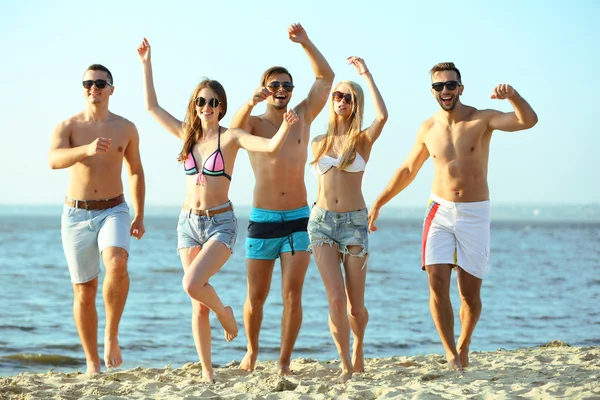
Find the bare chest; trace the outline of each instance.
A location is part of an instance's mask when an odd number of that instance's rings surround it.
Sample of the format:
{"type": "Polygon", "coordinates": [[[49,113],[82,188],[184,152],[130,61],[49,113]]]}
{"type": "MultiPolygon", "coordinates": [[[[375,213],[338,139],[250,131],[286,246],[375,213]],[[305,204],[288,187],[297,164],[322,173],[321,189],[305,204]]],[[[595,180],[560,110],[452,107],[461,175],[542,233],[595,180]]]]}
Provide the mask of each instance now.
{"type": "MultiPolygon", "coordinates": [[[[309,128],[304,122],[299,121],[293,125],[280,151],[281,154],[293,155],[294,154],[305,154],[307,150],[309,138],[309,128]]],[[[261,122],[253,133],[254,135],[270,139],[275,136],[280,126],[276,126],[267,121],[261,120],[261,122]]]]}
{"type": "Polygon", "coordinates": [[[113,155],[122,157],[128,144],[129,139],[126,131],[116,123],[104,123],[100,124],[78,123],[73,128],[71,135],[71,147],[77,147],[90,144],[99,138],[105,138],[110,139],[110,147],[107,155],[113,155]]]}
{"type": "Polygon", "coordinates": [[[486,125],[478,121],[468,121],[454,124],[451,126],[444,126],[440,124],[434,125],[427,134],[425,143],[430,154],[434,160],[470,159],[479,157],[488,151],[490,136],[486,129],[486,125]]]}

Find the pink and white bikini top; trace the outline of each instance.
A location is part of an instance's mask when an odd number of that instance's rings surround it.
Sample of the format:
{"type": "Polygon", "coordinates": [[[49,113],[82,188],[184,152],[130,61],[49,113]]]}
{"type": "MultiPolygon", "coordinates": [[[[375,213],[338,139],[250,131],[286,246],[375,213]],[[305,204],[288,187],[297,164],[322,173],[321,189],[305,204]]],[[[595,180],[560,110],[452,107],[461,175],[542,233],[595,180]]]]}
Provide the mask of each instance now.
{"type": "Polygon", "coordinates": [[[199,184],[203,182],[205,176],[223,176],[231,181],[231,176],[225,172],[224,160],[220,145],[221,128],[219,126],[218,140],[218,144],[217,148],[205,161],[202,168],[199,172],[196,160],[192,152],[189,153],[184,163],[184,170],[187,175],[197,175],[196,184],[199,184]]]}

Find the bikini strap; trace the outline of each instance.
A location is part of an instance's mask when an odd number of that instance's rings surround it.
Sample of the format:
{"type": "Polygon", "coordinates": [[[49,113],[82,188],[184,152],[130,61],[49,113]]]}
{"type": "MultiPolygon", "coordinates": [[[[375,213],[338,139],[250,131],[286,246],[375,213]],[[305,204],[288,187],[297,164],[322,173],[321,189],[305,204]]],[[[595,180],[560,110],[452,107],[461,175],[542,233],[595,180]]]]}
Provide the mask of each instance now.
{"type": "Polygon", "coordinates": [[[221,151],[220,146],[220,142],[221,128],[219,124],[218,131],[218,149],[220,153],[221,151]]]}

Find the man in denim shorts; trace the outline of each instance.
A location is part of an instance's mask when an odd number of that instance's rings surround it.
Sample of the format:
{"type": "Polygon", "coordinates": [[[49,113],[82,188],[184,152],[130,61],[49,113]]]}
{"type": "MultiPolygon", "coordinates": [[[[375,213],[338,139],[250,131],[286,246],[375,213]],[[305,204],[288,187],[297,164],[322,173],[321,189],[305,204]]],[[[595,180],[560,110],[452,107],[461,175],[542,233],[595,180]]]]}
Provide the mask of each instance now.
{"type": "Polygon", "coordinates": [[[118,367],[123,362],[118,340],[118,326],[124,308],[129,287],[129,279],[127,269],[130,235],[140,239],[145,232],[143,223],[145,188],[144,175],[139,150],[139,136],[134,124],[108,110],[109,97],[114,93],[113,78],[108,68],[94,63],[85,71],[83,79],[83,92],[87,103],[85,110],[60,123],[53,131],[49,155],[49,163],[52,169],[69,168],[69,182],[61,222],[61,229],[63,246],[74,289],[74,319],[86,358],[88,375],[99,373],[101,369],[97,343],[97,315],[95,300],[100,272],[99,261],[100,255],[106,270],[106,276],[102,286],[106,312],[106,324],[104,340],[104,361],[107,368],[118,367]],[[121,176],[123,161],[127,164],[134,214],[132,222],[124,197],[121,176]]]}

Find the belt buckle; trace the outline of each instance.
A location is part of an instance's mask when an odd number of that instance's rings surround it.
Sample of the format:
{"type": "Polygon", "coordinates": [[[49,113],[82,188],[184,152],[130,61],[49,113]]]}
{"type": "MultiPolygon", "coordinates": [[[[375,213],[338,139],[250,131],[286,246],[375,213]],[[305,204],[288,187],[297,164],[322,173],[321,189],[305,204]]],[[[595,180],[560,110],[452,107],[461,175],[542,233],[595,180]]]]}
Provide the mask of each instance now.
{"type": "Polygon", "coordinates": [[[210,211],[208,208],[207,210],[205,210],[206,217],[209,219],[211,218],[210,211]]]}
{"type": "Polygon", "coordinates": [[[86,211],[89,211],[89,202],[87,201],[85,201],[84,205],[85,205],[84,207],[86,211]]]}

